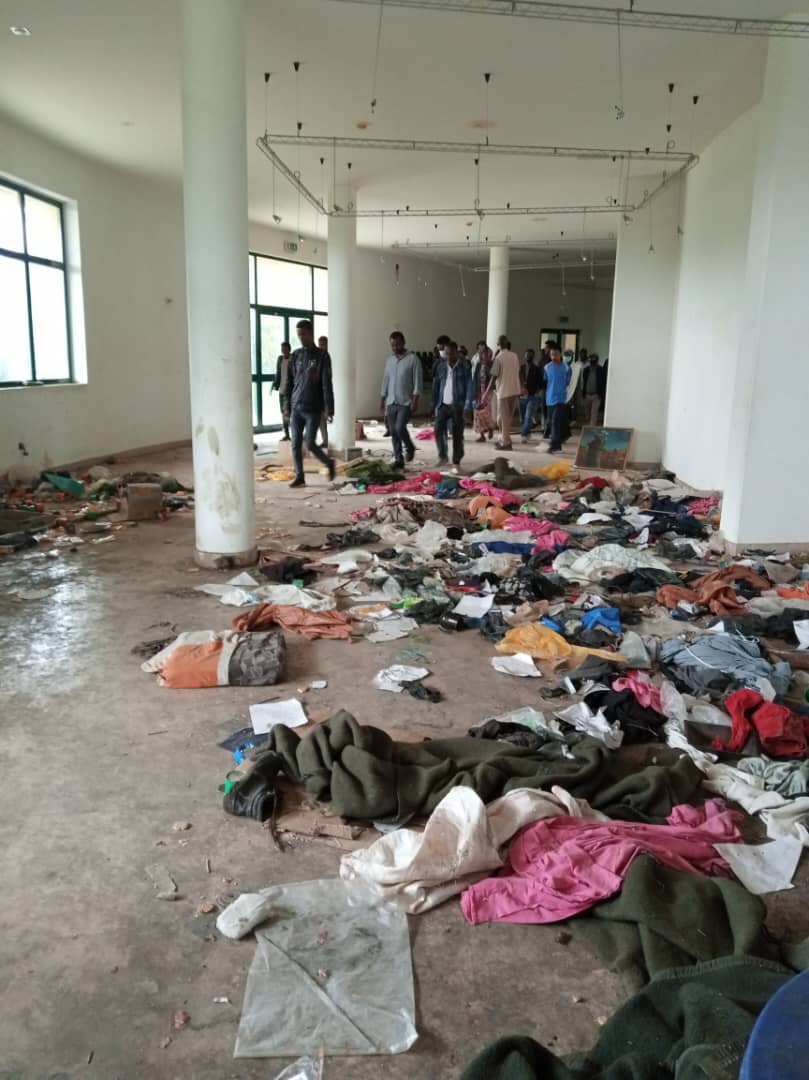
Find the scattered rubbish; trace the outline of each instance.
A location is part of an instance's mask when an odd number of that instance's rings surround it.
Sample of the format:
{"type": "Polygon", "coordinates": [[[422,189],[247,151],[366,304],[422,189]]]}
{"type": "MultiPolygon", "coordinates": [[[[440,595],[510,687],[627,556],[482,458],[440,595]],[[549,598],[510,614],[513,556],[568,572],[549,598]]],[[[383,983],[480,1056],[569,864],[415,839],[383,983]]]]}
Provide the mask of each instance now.
{"type": "Polygon", "coordinates": [[[573,935],[566,931],[559,931],[555,936],[555,941],[559,944],[565,946],[569,944],[572,939],[573,935]]]}
{"type": "Polygon", "coordinates": [[[161,1049],[166,1049],[172,1042],[171,1036],[166,1036],[159,1044],[161,1049]]]}
{"type": "Polygon", "coordinates": [[[81,498],[85,496],[85,484],[70,477],[55,473],[46,473],[45,475],[47,480],[53,487],[62,492],[81,498]]]}
{"type": "Polygon", "coordinates": [[[403,684],[415,682],[429,676],[429,670],[421,667],[412,667],[404,665],[395,665],[377,673],[373,681],[373,686],[377,689],[400,694],[404,688],[403,684]]]}
{"type": "Polygon", "coordinates": [[[365,638],[367,640],[377,644],[397,640],[406,637],[418,628],[418,623],[411,618],[404,616],[394,616],[376,623],[376,629],[365,638]]]}
{"type": "Polygon", "coordinates": [[[227,938],[239,938],[255,929],[256,954],[248,975],[234,1056],[238,1058],[287,1056],[322,1053],[343,1056],[402,1053],[416,1041],[414,988],[406,914],[361,885],[334,879],[271,887],[255,894],[243,894],[217,918],[217,929],[227,938]],[[329,940],[312,951],[313,927],[329,926],[329,940]]]}
{"type": "Polygon", "coordinates": [[[283,679],[286,673],[286,642],[279,630],[260,633],[243,633],[228,631],[202,631],[182,633],[171,644],[141,665],[141,671],[158,673],[158,681],[161,686],[177,689],[223,686],[258,686],[271,685],[283,679]]]}
{"type": "Polygon", "coordinates": [[[155,898],[159,900],[174,901],[181,899],[176,882],[166,868],[159,864],[153,864],[145,867],[145,872],[149,878],[155,891],[155,898]]]}
{"type": "Polygon", "coordinates": [[[230,1006],[231,1002],[228,996],[217,996],[212,999],[214,1004],[226,1004],[230,1006]]]}
{"type": "Polygon", "coordinates": [[[323,1072],[323,1056],[322,1052],[316,1057],[302,1057],[276,1075],[275,1080],[322,1080],[323,1072]]]}
{"type": "Polygon", "coordinates": [[[219,910],[218,905],[214,900],[204,899],[199,902],[195,911],[196,916],[211,914],[219,910]]]}
{"type": "Polygon", "coordinates": [[[172,830],[176,832],[189,831],[192,827],[192,823],[188,821],[175,821],[172,826],[172,830]]]}
{"type": "Polygon", "coordinates": [[[278,701],[262,703],[251,705],[249,709],[250,717],[254,732],[259,735],[269,732],[274,726],[279,725],[290,728],[294,728],[305,725],[308,721],[301,703],[297,698],[278,701]]]}
{"type": "Polygon", "coordinates": [[[490,662],[495,671],[519,677],[541,677],[541,672],[537,669],[531,656],[524,653],[519,653],[508,656],[496,656],[491,658],[490,662]]]}
{"type": "Polygon", "coordinates": [[[321,679],[312,681],[309,685],[309,689],[314,690],[322,690],[328,688],[328,681],[324,679],[321,679]]]}
{"type": "Polygon", "coordinates": [[[494,601],[494,594],[489,594],[481,596],[464,595],[453,609],[453,613],[463,616],[467,618],[478,619],[482,618],[491,608],[494,601]]]}
{"type": "Polygon", "coordinates": [[[175,1030],[182,1030],[188,1025],[191,1019],[190,1013],[184,1009],[179,1009],[174,1013],[173,1022],[173,1026],[175,1030]]]}

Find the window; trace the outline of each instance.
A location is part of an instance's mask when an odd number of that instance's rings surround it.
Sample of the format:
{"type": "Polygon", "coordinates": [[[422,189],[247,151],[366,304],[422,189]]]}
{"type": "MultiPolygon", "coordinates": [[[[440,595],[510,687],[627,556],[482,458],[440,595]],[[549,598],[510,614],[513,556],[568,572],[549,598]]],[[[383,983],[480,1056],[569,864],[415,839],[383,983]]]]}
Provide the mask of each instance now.
{"type": "Polygon", "coordinates": [[[303,263],[251,253],[249,257],[249,290],[251,310],[251,375],[253,383],[253,424],[256,431],[274,430],[281,426],[281,413],[279,399],[275,387],[275,371],[282,341],[290,341],[293,350],[298,347],[296,324],[300,319],[311,319],[314,324],[315,337],[328,336],[328,275],[326,269],[303,263]]]}
{"type": "Polygon", "coordinates": [[[0,386],[11,386],[35,382],[49,383],[73,381],[73,373],[65,263],[63,206],[58,201],[0,179],[0,386]]]}

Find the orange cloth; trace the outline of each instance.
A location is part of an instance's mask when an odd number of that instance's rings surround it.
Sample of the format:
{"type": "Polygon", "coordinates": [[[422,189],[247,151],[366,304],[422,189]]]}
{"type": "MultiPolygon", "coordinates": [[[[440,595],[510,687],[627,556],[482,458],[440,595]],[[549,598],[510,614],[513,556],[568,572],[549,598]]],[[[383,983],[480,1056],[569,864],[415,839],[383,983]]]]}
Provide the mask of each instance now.
{"type": "Polygon", "coordinates": [[[776,589],[777,594],[783,598],[788,599],[798,599],[809,600],[809,582],[805,582],[802,587],[794,586],[783,586],[776,589]]]}
{"type": "Polygon", "coordinates": [[[169,688],[207,688],[220,686],[219,663],[223,648],[222,639],[200,644],[186,645],[175,647],[166,659],[160,671],[160,684],[169,688]]]}
{"type": "Polygon", "coordinates": [[[471,499],[468,509],[471,516],[481,523],[487,523],[491,528],[496,529],[510,516],[510,512],[503,509],[502,504],[499,500],[493,497],[484,495],[478,495],[471,499]]]}
{"type": "Polygon", "coordinates": [[[658,589],[656,596],[658,602],[670,609],[675,609],[680,601],[699,604],[718,615],[735,615],[743,612],[747,606],[737,599],[732,583],[738,580],[747,580],[758,590],[765,590],[771,588],[768,580],[755,573],[748,567],[732,566],[711,573],[693,581],[690,586],[666,585],[658,589]]]}
{"type": "Polygon", "coordinates": [[[231,624],[232,629],[240,631],[259,631],[271,629],[276,624],[291,632],[300,633],[311,639],[326,638],[347,640],[351,638],[351,623],[347,616],[335,610],[328,610],[318,612],[292,605],[261,604],[234,618],[231,624]]]}

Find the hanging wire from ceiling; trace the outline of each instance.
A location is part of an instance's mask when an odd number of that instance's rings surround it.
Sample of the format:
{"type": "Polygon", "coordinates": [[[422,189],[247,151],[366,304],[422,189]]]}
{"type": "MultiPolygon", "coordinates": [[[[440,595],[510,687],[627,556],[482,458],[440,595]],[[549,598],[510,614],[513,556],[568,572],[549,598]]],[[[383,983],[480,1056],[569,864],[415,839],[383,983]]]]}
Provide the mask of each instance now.
{"type": "MultiPolygon", "coordinates": [[[[650,200],[648,204],[649,237],[650,241],[648,251],[649,254],[655,254],[656,252],[654,241],[654,228],[653,205],[653,201],[650,200]]],[[[646,197],[646,193],[644,193],[644,197],[646,197]]]]}
{"type": "MultiPolygon", "coordinates": [[[[673,127],[672,120],[672,105],[674,89],[676,84],[673,82],[668,82],[668,110],[666,128],[667,135],[670,135],[673,127]]],[[[670,147],[667,141],[667,149],[670,147]]]]}
{"type": "Polygon", "coordinates": [[[489,89],[491,77],[491,72],[484,72],[485,88],[485,144],[489,146],[489,137],[488,133],[489,129],[490,119],[489,89]]]}
{"type": "Polygon", "coordinates": [[[377,27],[374,62],[371,90],[370,110],[371,116],[374,116],[377,103],[377,84],[381,47],[381,43],[384,8],[384,0],[379,0],[379,13],[377,27]]]}
{"type": "Polygon", "coordinates": [[[614,105],[614,108],[617,120],[623,120],[625,116],[624,103],[623,75],[622,52],[621,11],[618,11],[616,17],[617,45],[618,85],[618,104],[614,105]]]}
{"type": "MultiPolygon", "coordinates": [[[[298,139],[302,132],[302,123],[300,119],[299,72],[300,70],[300,61],[295,60],[293,64],[295,75],[295,102],[296,128],[298,139]]],[[[301,232],[301,195],[300,186],[297,189],[297,237],[298,243],[302,243],[303,239],[301,232]]],[[[301,180],[301,164],[300,143],[298,143],[296,150],[297,167],[296,176],[299,181],[301,180]]]]}
{"type": "Polygon", "coordinates": [[[562,288],[561,295],[566,298],[567,294],[566,286],[565,267],[563,264],[561,269],[562,277],[562,288]]]}
{"type": "Polygon", "coordinates": [[[265,138],[269,132],[268,117],[268,93],[269,81],[271,76],[271,72],[264,72],[264,119],[265,123],[264,126],[265,138]]]}

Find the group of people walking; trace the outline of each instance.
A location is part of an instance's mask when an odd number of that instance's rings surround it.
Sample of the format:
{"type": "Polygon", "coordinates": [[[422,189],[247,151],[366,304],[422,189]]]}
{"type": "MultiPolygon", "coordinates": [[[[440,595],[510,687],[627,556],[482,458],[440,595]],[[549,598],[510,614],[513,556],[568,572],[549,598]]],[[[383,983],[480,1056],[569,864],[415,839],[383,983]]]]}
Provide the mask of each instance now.
{"type": "MultiPolygon", "coordinates": [[[[583,350],[566,363],[558,341],[544,343],[539,359],[533,347],[526,350],[522,363],[505,334],[499,337],[495,352],[481,339],[472,358],[447,335],[437,337],[433,364],[431,410],[439,466],[448,465],[450,461],[459,467],[464,455],[464,429],[469,413],[478,443],[493,439],[499,428],[498,450],[513,449],[512,430],[518,409],[522,439],[529,443],[537,426],[548,441],[547,452],[557,453],[570,434],[571,409],[581,400],[589,424],[596,425],[605,394],[606,368],[600,366],[598,356],[583,350]]],[[[283,342],[274,384],[280,395],[285,440],[290,439],[295,476],[290,487],[304,486],[303,445],[327,467],[331,480],[335,475],[335,462],[328,452],[327,424],[334,414],[331,358],[325,336],[315,344],[312,322],[303,319],[296,325],[300,347],[293,352],[289,343],[283,342]],[[322,443],[316,441],[320,430],[322,443]]],[[[423,359],[407,348],[404,334],[396,329],[389,336],[390,351],[383,372],[380,401],[393,449],[393,464],[402,468],[415,457],[416,450],[407,426],[419,405],[424,383],[423,359]]]]}

